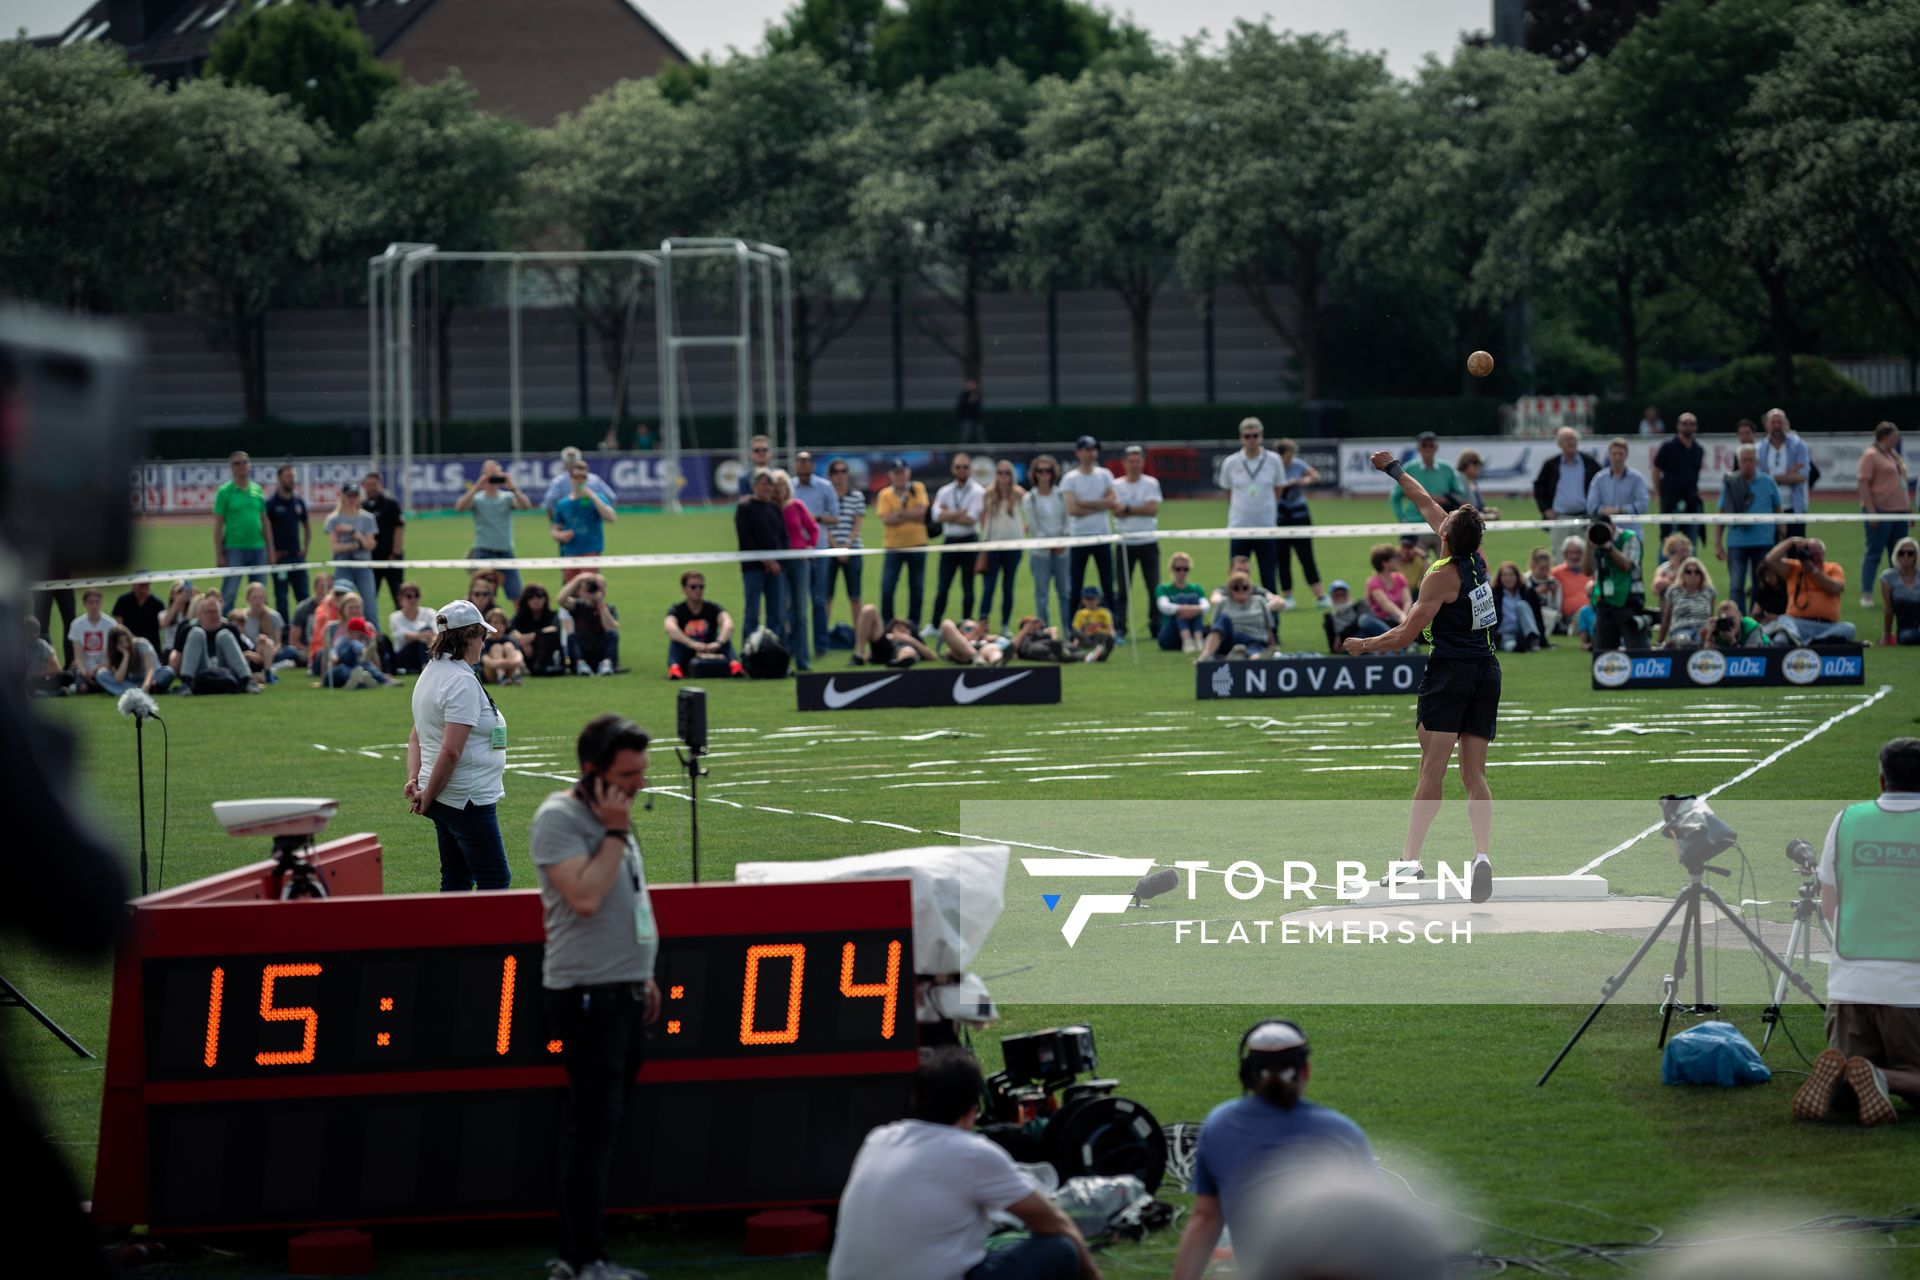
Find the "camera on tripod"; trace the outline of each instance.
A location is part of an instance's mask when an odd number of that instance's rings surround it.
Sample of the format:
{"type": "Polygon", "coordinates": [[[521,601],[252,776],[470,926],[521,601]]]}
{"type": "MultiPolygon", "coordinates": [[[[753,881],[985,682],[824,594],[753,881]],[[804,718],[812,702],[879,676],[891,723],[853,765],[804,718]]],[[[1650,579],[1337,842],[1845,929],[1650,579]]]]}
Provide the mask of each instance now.
{"type": "Polygon", "coordinates": [[[216,818],[230,835],[241,838],[271,836],[274,867],[270,879],[270,889],[281,900],[328,897],[327,885],[312,861],[313,837],[326,828],[337,812],[338,803],[330,799],[300,798],[280,798],[213,803],[216,818]]]}
{"type": "Polygon", "coordinates": [[[1812,845],[1803,840],[1796,839],[1789,842],[1785,849],[1785,857],[1805,875],[1816,876],[1819,859],[1819,855],[1812,845]]]}
{"type": "Polygon", "coordinates": [[[1659,802],[1664,821],[1661,832],[1674,839],[1676,857],[1691,875],[1698,875],[1705,869],[1725,876],[1730,873],[1718,868],[1709,868],[1706,864],[1738,842],[1738,833],[1715,815],[1704,801],[1693,795],[1663,795],[1659,802]]]}
{"type": "Polygon", "coordinates": [[[981,1132],[1023,1163],[1049,1162],[1063,1180],[1082,1175],[1138,1177],[1149,1193],[1156,1191],[1164,1177],[1167,1155],[1166,1138],[1157,1120],[1138,1102],[1114,1096],[1118,1079],[1078,1078],[1097,1069],[1097,1052],[1091,1027],[1081,1024],[1004,1037],[1002,1046],[1005,1069],[989,1077],[981,1132]]]}

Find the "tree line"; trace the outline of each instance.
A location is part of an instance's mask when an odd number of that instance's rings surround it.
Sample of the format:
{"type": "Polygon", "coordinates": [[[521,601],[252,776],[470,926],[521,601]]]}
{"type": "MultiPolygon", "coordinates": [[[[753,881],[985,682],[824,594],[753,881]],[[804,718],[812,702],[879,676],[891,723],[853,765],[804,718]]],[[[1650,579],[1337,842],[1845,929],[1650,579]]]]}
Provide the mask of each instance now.
{"type": "MultiPolygon", "coordinates": [[[[172,88],[151,83],[109,47],[0,44],[0,289],[83,311],[186,310],[240,366],[250,422],[264,413],[259,334],[268,308],[362,302],[365,258],[396,239],[467,249],[651,247],[670,235],[739,235],[793,251],[801,403],[813,364],[879,298],[904,285],[910,319],[972,379],[983,371],[982,297],[992,290],[1111,289],[1129,317],[1133,399],[1148,401],[1151,313],[1173,280],[1201,302],[1225,289],[1245,295],[1305,397],[1550,391],[1688,395],[1743,376],[1782,396],[1828,391],[1808,350],[1920,353],[1920,134],[1909,83],[1920,58],[1920,6],[1900,0],[1671,0],[1633,22],[1601,56],[1555,57],[1470,40],[1404,79],[1342,40],[1241,22],[1219,39],[1170,49],[1076,1],[802,0],[753,52],[617,84],[550,128],[532,129],[484,112],[462,79],[404,86],[376,63],[348,14],[321,6],[263,6],[222,31],[203,77],[172,88]],[[1478,347],[1502,357],[1492,380],[1468,380],[1463,357],[1478,347]]],[[[593,327],[611,370],[625,349],[634,283],[610,272],[554,273],[551,287],[593,327]]],[[[449,267],[434,301],[442,316],[489,297],[486,273],[449,267]]]]}

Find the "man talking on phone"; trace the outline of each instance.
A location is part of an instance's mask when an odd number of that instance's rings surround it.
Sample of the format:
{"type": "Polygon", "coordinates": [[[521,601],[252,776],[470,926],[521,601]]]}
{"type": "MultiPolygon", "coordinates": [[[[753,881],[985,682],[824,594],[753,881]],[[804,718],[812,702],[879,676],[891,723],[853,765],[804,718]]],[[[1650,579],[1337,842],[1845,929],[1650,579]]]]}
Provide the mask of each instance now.
{"type": "Polygon", "coordinates": [[[613,1264],[606,1256],[604,1217],[612,1158],[627,1098],[641,1066],[644,1031],[660,1014],[660,993],[652,978],[658,941],[638,844],[630,830],[633,803],[645,785],[650,737],[638,725],[617,715],[603,714],[586,723],[577,740],[580,779],[570,788],[547,796],[531,825],[531,853],[540,885],[546,944],[542,976],[549,1037],[560,1040],[569,1086],[560,1162],[560,1257],[550,1262],[550,1280],[643,1280],[644,1273],[613,1264]]]}

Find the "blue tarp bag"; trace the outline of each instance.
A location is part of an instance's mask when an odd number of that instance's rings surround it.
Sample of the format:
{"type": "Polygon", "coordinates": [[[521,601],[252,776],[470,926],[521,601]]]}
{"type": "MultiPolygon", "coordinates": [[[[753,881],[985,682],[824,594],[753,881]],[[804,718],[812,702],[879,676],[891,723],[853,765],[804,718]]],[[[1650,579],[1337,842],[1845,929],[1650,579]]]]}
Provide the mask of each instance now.
{"type": "Polygon", "coordinates": [[[1771,1078],[1771,1071],[1745,1036],[1730,1024],[1718,1021],[1701,1023],[1671,1038],[1665,1048],[1662,1067],[1662,1084],[1710,1084],[1725,1087],[1768,1082],[1771,1078]]]}

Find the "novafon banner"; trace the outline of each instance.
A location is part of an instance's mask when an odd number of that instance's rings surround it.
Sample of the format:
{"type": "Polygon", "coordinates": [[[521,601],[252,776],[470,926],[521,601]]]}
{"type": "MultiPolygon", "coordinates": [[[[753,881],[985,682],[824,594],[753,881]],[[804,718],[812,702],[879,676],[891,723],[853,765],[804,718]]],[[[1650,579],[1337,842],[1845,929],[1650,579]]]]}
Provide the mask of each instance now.
{"type": "MultiPolygon", "coordinates": [[[[1527,495],[1543,464],[1559,450],[1551,438],[1447,438],[1440,440],[1438,459],[1452,464],[1466,448],[1478,453],[1485,463],[1478,483],[1485,494],[1527,495]]],[[[1405,461],[1417,456],[1413,442],[1407,438],[1340,441],[1338,483],[1343,492],[1358,495],[1389,495],[1396,483],[1372,467],[1371,454],[1382,449],[1405,461]]],[[[1852,492],[1859,457],[1873,443],[1870,433],[1803,435],[1814,463],[1822,473],[1822,490],[1852,492]]],[[[1734,469],[1737,436],[1700,434],[1696,439],[1705,452],[1700,485],[1710,508],[1718,493],[1721,475],[1734,469]]],[[[1652,457],[1669,436],[1629,436],[1629,465],[1641,472],[1652,486],[1652,457]]],[[[1586,437],[1580,447],[1601,463],[1605,463],[1607,439],[1586,437]]],[[[1530,517],[1537,515],[1529,501],[1509,514],[1530,517]]],[[[1653,506],[1658,507],[1657,493],[1653,494],[1653,506]]]]}
{"type": "Polygon", "coordinates": [[[1199,700],[1357,695],[1405,695],[1417,692],[1427,659],[1423,653],[1348,656],[1306,656],[1278,659],[1209,661],[1196,665],[1196,696],[1199,700]]]}
{"type": "Polygon", "coordinates": [[[1595,690],[1662,688],[1697,688],[1721,686],[1854,685],[1864,684],[1864,647],[1856,645],[1839,646],[1666,650],[1612,650],[1593,655],[1591,683],[1595,690]]]}
{"type": "Polygon", "coordinates": [[[800,711],[894,708],[959,707],[982,705],[1029,705],[1058,704],[1061,699],[1061,672],[1058,666],[1002,667],[917,667],[912,669],[800,674],[796,678],[797,706],[800,711]]]}

